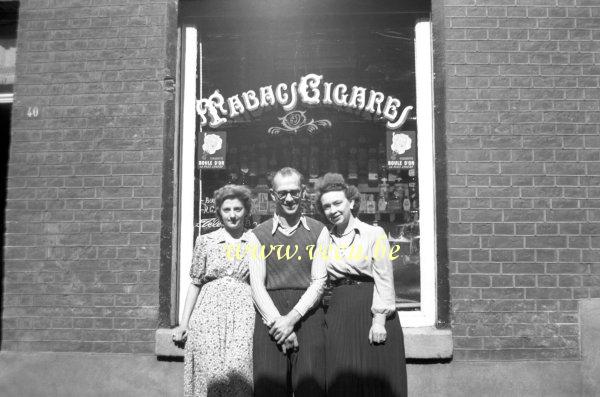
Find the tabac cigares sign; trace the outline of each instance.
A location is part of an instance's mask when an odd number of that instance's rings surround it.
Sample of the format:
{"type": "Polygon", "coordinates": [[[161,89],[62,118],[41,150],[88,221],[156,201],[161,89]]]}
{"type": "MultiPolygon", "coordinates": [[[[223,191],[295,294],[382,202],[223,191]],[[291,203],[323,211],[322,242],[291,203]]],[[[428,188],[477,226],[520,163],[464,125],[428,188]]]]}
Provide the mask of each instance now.
{"type": "Polygon", "coordinates": [[[297,106],[299,102],[307,105],[329,105],[355,111],[363,111],[387,119],[386,128],[390,130],[397,130],[405,123],[413,106],[402,107],[399,99],[375,90],[359,86],[348,87],[346,84],[324,81],[323,76],[311,73],[301,77],[299,81],[290,84],[282,83],[260,87],[258,91],[250,90],[225,98],[217,89],[207,98],[201,98],[196,101],[196,111],[200,118],[200,125],[217,128],[230,120],[247,112],[251,112],[279,104],[286,111],[291,111],[297,106]]]}

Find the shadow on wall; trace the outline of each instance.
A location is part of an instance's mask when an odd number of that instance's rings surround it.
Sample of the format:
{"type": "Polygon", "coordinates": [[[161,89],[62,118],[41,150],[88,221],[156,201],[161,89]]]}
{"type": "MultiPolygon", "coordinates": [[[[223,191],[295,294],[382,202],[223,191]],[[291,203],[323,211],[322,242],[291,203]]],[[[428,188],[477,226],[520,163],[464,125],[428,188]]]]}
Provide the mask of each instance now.
{"type": "MultiPolygon", "coordinates": [[[[207,387],[206,395],[209,397],[212,396],[228,396],[247,395],[251,394],[252,386],[246,380],[246,379],[239,375],[234,373],[235,374],[230,374],[224,379],[217,381],[212,381],[207,387]]],[[[192,395],[202,395],[204,391],[200,390],[194,390],[192,395]]]]}
{"type": "MultiPolygon", "coordinates": [[[[0,107],[0,191],[0,247],[3,247],[0,251],[0,319],[3,318],[3,310],[4,304],[3,300],[4,268],[4,263],[5,225],[6,196],[8,167],[8,160],[10,140],[10,127],[12,104],[2,104],[0,107]]],[[[0,326],[0,346],[2,342],[2,326],[0,326]]]]}

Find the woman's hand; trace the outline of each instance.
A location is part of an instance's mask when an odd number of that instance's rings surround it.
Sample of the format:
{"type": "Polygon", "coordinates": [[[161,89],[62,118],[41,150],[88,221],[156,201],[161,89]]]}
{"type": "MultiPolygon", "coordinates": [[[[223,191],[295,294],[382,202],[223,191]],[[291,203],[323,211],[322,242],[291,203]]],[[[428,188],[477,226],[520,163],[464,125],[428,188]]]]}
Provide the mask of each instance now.
{"type": "Polygon", "coordinates": [[[173,329],[172,330],[172,337],[173,341],[177,344],[184,344],[187,339],[187,326],[184,326],[180,325],[173,329]]]}
{"type": "Polygon", "coordinates": [[[385,342],[387,337],[387,332],[384,325],[374,322],[371,327],[369,333],[369,341],[372,345],[374,343],[376,344],[380,344],[385,342]]]}

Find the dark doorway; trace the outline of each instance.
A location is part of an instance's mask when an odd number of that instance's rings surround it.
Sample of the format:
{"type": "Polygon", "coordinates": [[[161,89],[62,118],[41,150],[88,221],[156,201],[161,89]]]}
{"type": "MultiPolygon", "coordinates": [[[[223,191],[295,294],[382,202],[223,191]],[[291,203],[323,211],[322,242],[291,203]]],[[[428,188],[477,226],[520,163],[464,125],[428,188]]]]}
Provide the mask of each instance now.
{"type": "MultiPolygon", "coordinates": [[[[0,104],[0,247],[4,247],[6,198],[7,178],[10,137],[11,114],[12,104],[0,104]]],[[[3,255],[4,251],[0,249],[0,318],[2,318],[3,304],[4,256],[3,255]]],[[[0,327],[0,343],[2,340],[2,327],[0,327]]]]}
{"type": "MultiPolygon", "coordinates": [[[[5,213],[6,209],[7,187],[8,163],[11,126],[12,96],[14,90],[16,45],[19,1],[1,1],[0,6],[0,126],[0,245],[1,249],[0,254],[0,322],[2,318],[4,303],[3,299],[4,271],[4,252],[6,227],[5,223],[6,219],[5,213]]],[[[2,329],[0,325],[0,344],[2,341],[2,329]]]]}

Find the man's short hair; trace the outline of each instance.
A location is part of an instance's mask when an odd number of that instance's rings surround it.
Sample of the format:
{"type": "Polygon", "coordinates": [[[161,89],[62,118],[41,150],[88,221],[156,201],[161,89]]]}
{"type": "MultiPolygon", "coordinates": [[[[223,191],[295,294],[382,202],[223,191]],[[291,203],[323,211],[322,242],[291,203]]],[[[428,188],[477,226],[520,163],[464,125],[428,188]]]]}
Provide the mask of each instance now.
{"type": "Polygon", "coordinates": [[[293,175],[297,176],[299,180],[300,184],[300,186],[302,186],[304,182],[304,178],[302,174],[296,169],[292,167],[284,167],[280,169],[273,175],[273,176],[271,180],[271,186],[274,190],[274,181],[277,176],[281,176],[281,177],[293,175]]]}

